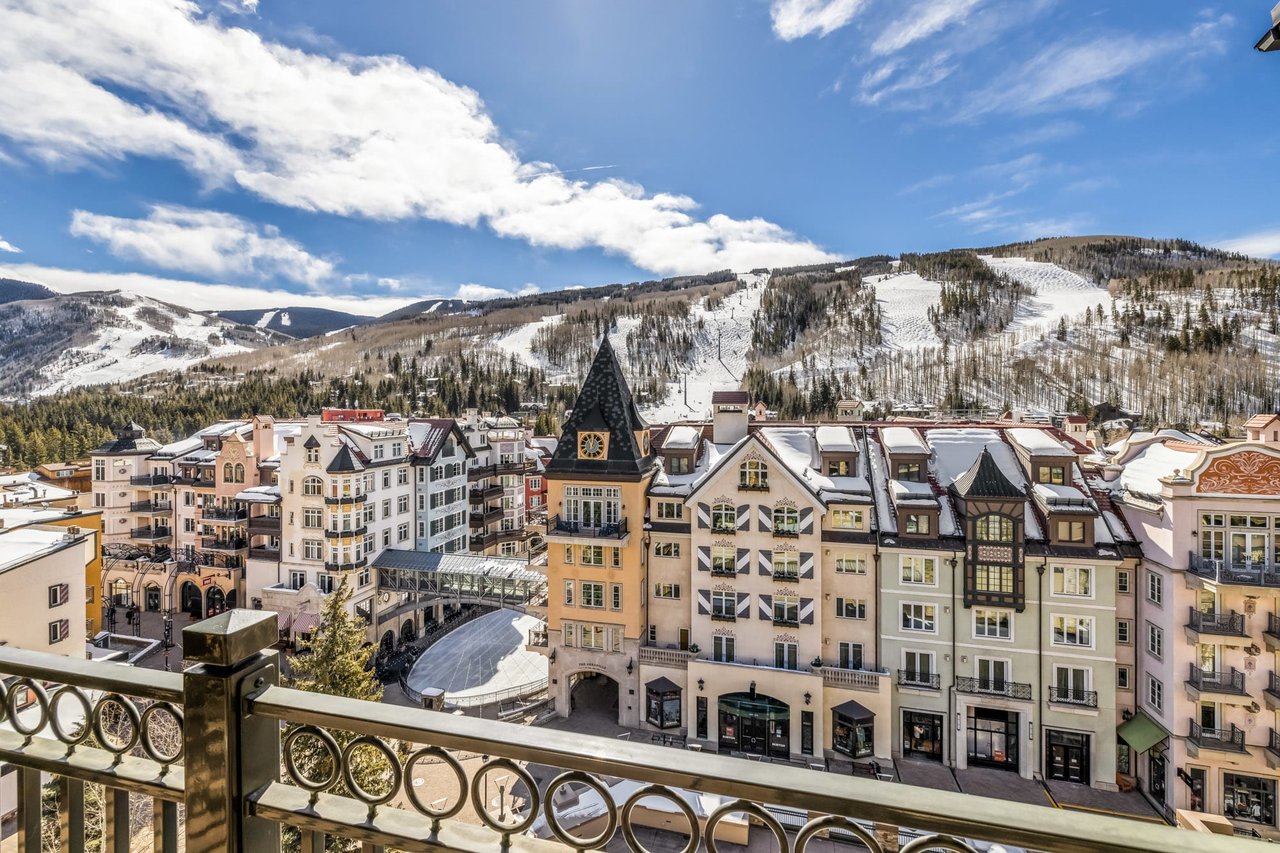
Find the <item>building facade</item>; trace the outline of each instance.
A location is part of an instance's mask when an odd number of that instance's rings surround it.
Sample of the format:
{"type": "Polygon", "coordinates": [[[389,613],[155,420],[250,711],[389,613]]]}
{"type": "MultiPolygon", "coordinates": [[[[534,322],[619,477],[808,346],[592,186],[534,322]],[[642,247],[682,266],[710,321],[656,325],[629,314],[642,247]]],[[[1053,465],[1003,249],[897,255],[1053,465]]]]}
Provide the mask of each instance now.
{"type": "Polygon", "coordinates": [[[470,531],[468,472],[475,454],[454,419],[417,419],[409,422],[408,427],[415,486],[415,550],[442,553],[468,552],[470,531]]]}

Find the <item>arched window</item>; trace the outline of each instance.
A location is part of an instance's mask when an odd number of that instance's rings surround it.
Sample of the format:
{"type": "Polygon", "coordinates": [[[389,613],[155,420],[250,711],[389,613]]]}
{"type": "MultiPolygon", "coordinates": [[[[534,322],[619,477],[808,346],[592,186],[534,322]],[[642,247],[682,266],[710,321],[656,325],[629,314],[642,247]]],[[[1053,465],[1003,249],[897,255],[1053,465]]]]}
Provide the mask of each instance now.
{"type": "Polygon", "coordinates": [[[993,513],[980,516],[975,522],[975,536],[978,541],[1008,543],[1014,541],[1014,523],[1010,517],[993,513]]]}
{"type": "Polygon", "coordinates": [[[739,488],[746,490],[768,490],[768,469],[764,462],[757,460],[746,460],[739,467],[739,488]]]}
{"type": "Polygon", "coordinates": [[[312,476],[304,478],[302,486],[302,492],[304,496],[321,496],[323,489],[323,482],[321,478],[312,476]]]}
{"type": "Polygon", "coordinates": [[[737,529],[737,512],[736,507],[728,503],[718,503],[712,506],[711,515],[711,526],[714,531],[732,531],[737,529]]]}
{"type": "Polygon", "coordinates": [[[237,463],[234,467],[234,482],[239,483],[245,483],[245,468],[243,464],[237,463]]]}
{"type": "Polygon", "coordinates": [[[233,466],[230,462],[224,464],[223,469],[223,478],[224,482],[234,482],[233,477],[233,466]]]}
{"type": "Polygon", "coordinates": [[[780,506],[773,509],[772,526],[775,534],[790,535],[794,536],[799,534],[798,510],[793,507],[780,506]]]}

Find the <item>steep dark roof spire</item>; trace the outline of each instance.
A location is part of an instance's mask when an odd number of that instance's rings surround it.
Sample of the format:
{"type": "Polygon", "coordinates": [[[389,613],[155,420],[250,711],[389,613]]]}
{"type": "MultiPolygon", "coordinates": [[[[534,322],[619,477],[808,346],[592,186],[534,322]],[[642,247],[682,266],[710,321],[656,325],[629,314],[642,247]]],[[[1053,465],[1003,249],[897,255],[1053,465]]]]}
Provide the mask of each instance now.
{"type": "Polygon", "coordinates": [[[954,481],[952,488],[963,498],[1021,499],[1025,497],[1024,491],[1015,485],[1007,478],[990,452],[989,447],[984,447],[979,457],[967,471],[954,481]]]}
{"type": "Polygon", "coordinates": [[[606,332],[603,338],[568,419],[565,423],[555,452],[547,469],[549,473],[562,472],[586,472],[636,474],[646,471],[652,465],[652,457],[648,450],[639,446],[636,435],[649,427],[639,413],[606,332]],[[578,436],[587,432],[607,433],[609,437],[606,458],[592,460],[578,458],[578,436]]]}

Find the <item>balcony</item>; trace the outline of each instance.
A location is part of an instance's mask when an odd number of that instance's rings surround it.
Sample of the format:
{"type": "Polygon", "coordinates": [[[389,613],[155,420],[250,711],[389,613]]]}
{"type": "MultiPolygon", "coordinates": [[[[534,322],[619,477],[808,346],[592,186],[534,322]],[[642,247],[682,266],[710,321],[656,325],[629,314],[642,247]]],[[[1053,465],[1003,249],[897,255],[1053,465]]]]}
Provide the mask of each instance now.
{"type": "Polygon", "coordinates": [[[1280,709],[1280,675],[1273,671],[1268,674],[1268,681],[1267,685],[1264,689],[1264,698],[1269,709],[1274,711],[1280,709]]]}
{"type": "Polygon", "coordinates": [[[331,562],[326,560],[324,564],[325,571],[331,572],[350,571],[362,568],[367,565],[367,558],[362,558],[352,562],[331,562]]]}
{"type": "Polygon", "coordinates": [[[713,611],[710,615],[711,621],[722,622],[736,622],[736,613],[728,611],[713,611]]]}
{"type": "Polygon", "coordinates": [[[1189,556],[1188,570],[1193,575],[1219,584],[1272,587],[1280,587],[1280,565],[1261,561],[1236,561],[1206,558],[1192,552],[1189,556]]]}
{"type": "Polygon", "coordinates": [[[785,527],[774,527],[772,531],[772,536],[779,538],[799,538],[799,527],[787,526],[785,527]]]}
{"type": "Polygon", "coordinates": [[[1194,607],[1190,607],[1188,630],[1196,633],[1226,636],[1248,637],[1245,627],[1244,615],[1235,611],[1227,613],[1215,613],[1201,611],[1194,607]]]}
{"type": "Polygon", "coordinates": [[[1098,702],[1098,695],[1096,691],[1078,690],[1069,688],[1049,687],[1049,699],[1050,703],[1089,708],[1097,708],[1098,702]]]}
{"type": "Polygon", "coordinates": [[[170,476],[166,474],[154,474],[152,475],[143,475],[131,476],[129,481],[132,486],[151,488],[166,487],[170,486],[173,482],[170,476]]]}
{"type": "Polygon", "coordinates": [[[1227,729],[1216,729],[1204,728],[1194,720],[1190,720],[1189,741],[1201,749],[1207,749],[1232,752],[1247,753],[1247,748],[1244,741],[1244,731],[1233,724],[1227,729]]]}
{"type": "MultiPolygon", "coordinates": [[[[923,836],[912,849],[926,849],[962,838],[1054,853],[1102,853],[1122,847],[1129,853],[1158,853],[1193,848],[1204,853],[1240,853],[1264,849],[1247,840],[1204,834],[1120,818],[867,780],[644,743],[619,744],[613,739],[311,693],[279,686],[278,624],[273,613],[240,610],[187,626],[180,637],[184,658],[173,674],[0,647],[0,676],[41,684],[50,696],[64,684],[97,715],[113,716],[127,705],[141,715],[142,743],[77,743],[79,731],[54,727],[38,706],[21,713],[24,733],[0,729],[0,756],[16,767],[17,851],[33,853],[59,845],[65,850],[106,849],[185,849],[190,853],[279,853],[282,826],[302,828],[305,850],[365,845],[382,849],[567,853],[582,846],[525,834],[524,825],[545,812],[558,832],[584,836],[571,808],[557,808],[552,778],[572,770],[596,786],[623,779],[635,786],[656,785],[656,796],[682,800],[680,789],[696,790],[714,810],[695,825],[689,847],[700,851],[725,817],[746,807],[759,815],[781,808],[809,822],[804,828],[778,829],[781,850],[793,850],[820,831],[872,822],[923,836]],[[298,773],[296,729],[313,740],[353,736],[391,764],[389,788],[372,793],[332,786],[350,767],[339,753],[331,783],[310,784],[298,773]],[[480,756],[445,802],[416,810],[414,779],[437,771],[448,775],[461,756],[480,756]],[[100,837],[85,837],[94,824],[81,793],[85,784],[106,785],[100,837]],[[134,833],[127,808],[131,799],[156,817],[134,833]],[[46,781],[63,794],[44,822],[41,807],[46,781]],[[399,757],[397,743],[431,744],[434,751],[399,757]],[[505,795],[494,785],[497,775],[515,775],[515,790],[505,795]]],[[[599,846],[631,847],[615,834],[638,828],[631,811],[607,800],[609,822],[599,846]]],[[[659,840],[683,847],[685,840],[662,834],[659,840]]]]}
{"type": "Polygon", "coordinates": [[[172,538],[172,529],[167,527],[144,526],[135,528],[130,531],[130,538],[139,541],[160,541],[172,538]]]}
{"type": "Polygon", "coordinates": [[[234,553],[248,548],[248,539],[243,537],[233,537],[231,538],[203,538],[199,540],[201,550],[218,553],[234,553]]]}
{"type": "Polygon", "coordinates": [[[697,658],[697,653],[688,650],[673,647],[663,648],[651,646],[640,646],[639,651],[639,660],[641,664],[663,666],[672,668],[687,669],[689,661],[697,658]]]}
{"type": "Polygon", "coordinates": [[[1187,682],[1192,688],[1202,693],[1210,693],[1224,696],[1247,697],[1244,682],[1244,674],[1233,667],[1229,671],[1217,672],[1202,670],[1197,664],[1190,664],[1190,677],[1187,682]]]}
{"type": "Polygon", "coordinates": [[[476,490],[472,490],[469,495],[469,500],[472,505],[481,505],[488,501],[501,497],[503,493],[503,489],[499,484],[482,489],[476,490]]]}
{"type": "Polygon", "coordinates": [[[710,528],[711,532],[717,535],[732,535],[737,533],[738,529],[735,525],[718,524],[713,522],[710,528]]]}
{"type": "Polygon", "coordinates": [[[478,529],[483,528],[502,519],[505,512],[502,507],[497,507],[480,512],[473,510],[470,514],[470,527],[478,529]]]}
{"type": "Polygon", "coordinates": [[[889,675],[888,670],[865,670],[823,665],[817,668],[817,672],[822,676],[825,686],[874,692],[878,692],[882,681],[889,675]]]}
{"type": "Polygon", "coordinates": [[[254,515],[249,517],[248,522],[248,529],[251,534],[278,535],[281,530],[281,520],[280,516],[261,515],[254,515]]]}
{"type": "Polygon", "coordinates": [[[798,618],[788,618],[775,615],[771,622],[775,627],[796,628],[800,628],[800,623],[798,618]]]}
{"type": "Polygon", "coordinates": [[[248,555],[250,559],[255,559],[273,561],[278,561],[280,556],[280,549],[262,546],[256,546],[250,547],[248,555]]]}
{"type": "Polygon", "coordinates": [[[247,520],[248,512],[246,508],[240,508],[216,506],[207,506],[201,509],[200,516],[202,520],[217,523],[239,523],[247,520]]]}
{"type": "Polygon", "coordinates": [[[324,532],[327,539],[356,538],[365,536],[368,531],[367,526],[363,525],[358,527],[341,529],[342,530],[326,529],[324,532]]]}
{"type": "Polygon", "coordinates": [[[590,525],[575,521],[565,519],[558,515],[548,519],[546,530],[547,535],[556,537],[599,539],[626,540],[628,536],[628,522],[626,518],[617,523],[608,523],[600,525],[590,525]]]}
{"type": "Polygon", "coordinates": [[[940,676],[936,673],[926,673],[903,670],[898,670],[897,677],[897,682],[899,686],[917,689],[940,690],[940,676]]]}
{"type": "Polygon", "coordinates": [[[348,506],[365,503],[367,500],[367,495],[363,493],[358,494],[338,496],[328,496],[324,497],[324,504],[331,506],[348,506]]]}
{"type": "Polygon", "coordinates": [[[712,563],[710,570],[710,574],[715,577],[736,577],[737,571],[735,564],[722,564],[712,563]]]}
{"type": "Polygon", "coordinates": [[[148,500],[131,502],[130,507],[130,512],[135,514],[152,515],[158,515],[170,513],[173,509],[173,505],[169,502],[155,501],[148,500]]]}
{"type": "Polygon", "coordinates": [[[955,682],[955,690],[960,693],[998,696],[1006,698],[1027,701],[1031,700],[1033,695],[1032,686],[1028,683],[1014,682],[1001,679],[988,679],[964,677],[956,677],[955,682]]]}
{"type": "Polygon", "coordinates": [[[1269,729],[1269,738],[1266,748],[1273,758],[1280,758],[1280,733],[1274,728],[1269,729]]]}
{"type": "Polygon", "coordinates": [[[788,583],[798,583],[800,579],[798,572],[786,571],[788,572],[779,572],[775,570],[771,576],[773,581],[788,583]]]}

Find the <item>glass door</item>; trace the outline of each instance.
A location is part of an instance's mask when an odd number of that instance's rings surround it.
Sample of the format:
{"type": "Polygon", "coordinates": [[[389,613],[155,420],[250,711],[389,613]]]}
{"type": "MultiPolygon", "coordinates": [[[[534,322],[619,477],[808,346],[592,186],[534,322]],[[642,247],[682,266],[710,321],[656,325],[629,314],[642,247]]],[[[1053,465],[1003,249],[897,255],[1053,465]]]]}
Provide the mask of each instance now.
{"type": "Polygon", "coordinates": [[[977,658],[977,672],[980,690],[998,693],[1006,692],[1010,665],[1009,661],[1000,659],[977,658]]]}

